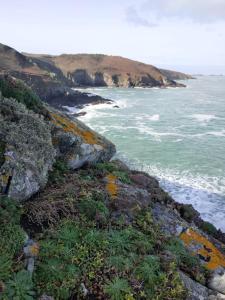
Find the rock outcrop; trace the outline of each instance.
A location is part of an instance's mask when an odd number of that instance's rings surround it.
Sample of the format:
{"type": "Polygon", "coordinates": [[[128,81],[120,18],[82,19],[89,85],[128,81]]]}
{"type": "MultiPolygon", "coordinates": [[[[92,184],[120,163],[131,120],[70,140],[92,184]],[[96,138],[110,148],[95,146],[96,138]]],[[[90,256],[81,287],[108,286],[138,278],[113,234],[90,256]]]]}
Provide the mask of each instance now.
{"type": "MultiPolygon", "coordinates": [[[[52,166],[56,158],[61,158],[67,163],[69,168],[75,169],[85,164],[90,164],[107,161],[115,154],[115,146],[105,138],[96,133],[79,121],[75,119],[70,119],[52,108],[40,104],[39,111],[39,115],[29,110],[21,103],[14,99],[7,99],[0,95],[0,140],[1,144],[0,187],[1,192],[16,200],[26,200],[45,186],[48,178],[48,173],[52,166]]],[[[26,93],[32,93],[28,88],[26,93]]],[[[15,81],[15,88],[18,82],[15,81]]]]}
{"type": "Polygon", "coordinates": [[[44,187],[47,181],[48,173],[54,163],[55,155],[55,151],[51,139],[50,127],[40,116],[36,115],[32,112],[27,110],[24,106],[13,99],[7,99],[0,96],[0,138],[5,144],[4,155],[4,162],[1,166],[0,171],[0,190],[11,197],[16,200],[25,200],[42,188],[44,187]]]}

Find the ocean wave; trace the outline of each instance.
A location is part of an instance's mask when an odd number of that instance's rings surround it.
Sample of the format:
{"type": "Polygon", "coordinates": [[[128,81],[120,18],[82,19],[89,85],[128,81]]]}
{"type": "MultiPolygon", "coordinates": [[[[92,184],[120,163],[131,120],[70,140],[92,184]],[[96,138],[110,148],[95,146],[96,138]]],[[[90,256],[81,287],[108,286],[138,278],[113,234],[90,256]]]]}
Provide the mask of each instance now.
{"type": "Polygon", "coordinates": [[[159,121],[160,117],[160,115],[158,114],[151,115],[145,114],[141,114],[135,117],[136,120],[141,120],[145,119],[143,120],[155,121],[159,121]]]}
{"type": "Polygon", "coordinates": [[[186,204],[192,204],[197,211],[199,211],[203,219],[212,223],[218,228],[219,228],[225,232],[225,221],[224,217],[225,213],[225,177],[208,176],[200,174],[193,174],[188,171],[182,171],[171,169],[165,169],[155,165],[147,165],[138,160],[130,160],[122,153],[118,153],[117,156],[128,164],[131,168],[146,172],[152,176],[156,177],[159,181],[161,187],[166,191],[178,202],[186,204]]]}
{"type": "Polygon", "coordinates": [[[189,118],[192,118],[196,120],[201,123],[207,123],[213,120],[218,119],[220,118],[218,117],[213,114],[193,114],[189,116],[191,117],[189,118]]]}

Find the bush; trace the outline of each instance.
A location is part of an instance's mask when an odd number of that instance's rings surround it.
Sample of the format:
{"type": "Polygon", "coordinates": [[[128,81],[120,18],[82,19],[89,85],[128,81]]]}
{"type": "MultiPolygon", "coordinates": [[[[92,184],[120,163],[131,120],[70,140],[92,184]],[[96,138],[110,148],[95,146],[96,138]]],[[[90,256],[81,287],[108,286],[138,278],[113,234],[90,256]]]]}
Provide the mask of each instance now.
{"type": "Polygon", "coordinates": [[[13,98],[17,100],[19,102],[23,104],[30,110],[32,110],[37,113],[41,113],[43,106],[40,99],[39,98],[34,92],[21,81],[8,76],[6,76],[0,78],[0,90],[5,98],[13,98]]]}
{"type": "Polygon", "coordinates": [[[65,180],[65,175],[69,170],[67,164],[63,160],[59,159],[54,163],[53,168],[51,172],[49,172],[49,176],[48,181],[50,184],[63,183],[65,180]]]}
{"type": "Polygon", "coordinates": [[[213,236],[216,236],[217,235],[217,231],[216,227],[212,224],[208,222],[205,221],[204,220],[200,226],[201,229],[205,232],[213,236]]]}

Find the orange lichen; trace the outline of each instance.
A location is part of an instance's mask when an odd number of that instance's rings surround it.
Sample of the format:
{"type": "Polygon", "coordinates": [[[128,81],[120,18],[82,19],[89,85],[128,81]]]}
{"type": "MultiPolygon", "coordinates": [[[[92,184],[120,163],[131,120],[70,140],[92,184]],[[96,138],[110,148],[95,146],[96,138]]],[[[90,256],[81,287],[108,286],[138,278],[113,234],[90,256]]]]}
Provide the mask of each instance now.
{"type": "Polygon", "coordinates": [[[59,114],[54,113],[50,113],[52,118],[52,123],[56,125],[56,126],[60,126],[65,132],[69,132],[79,136],[87,143],[90,144],[99,144],[99,142],[97,136],[92,132],[88,130],[84,130],[84,129],[78,127],[75,122],[73,122],[69,119],[59,114]]]}
{"type": "Polygon", "coordinates": [[[36,243],[35,243],[29,247],[29,251],[32,256],[38,256],[39,250],[39,245],[36,243]]]}
{"type": "Polygon", "coordinates": [[[118,189],[116,182],[117,177],[112,174],[108,174],[110,175],[107,175],[107,182],[106,189],[112,199],[115,199],[117,197],[117,193],[118,189]]]}
{"type": "Polygon", "coordinates": [[[196,253],[204,258],[206,262],[206,267],[210,270],[214,270],[220,266],[225,267],[225,257],[208,239],[191,229],[188,229],[180,235],[181,240],[183,241],[186,246],[192,246],[190,245],[196,246],[200,246],[200,249],[196,251],[196,253]]]}

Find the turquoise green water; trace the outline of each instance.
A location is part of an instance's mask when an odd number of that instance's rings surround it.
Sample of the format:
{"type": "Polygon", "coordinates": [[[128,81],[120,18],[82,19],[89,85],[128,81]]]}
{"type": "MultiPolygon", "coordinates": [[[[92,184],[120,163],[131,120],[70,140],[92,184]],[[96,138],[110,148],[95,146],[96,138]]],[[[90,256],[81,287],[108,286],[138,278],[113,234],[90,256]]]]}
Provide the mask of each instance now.
{"type": "Polygon", "coordinates": [[[105,135],[116,144],[119,156],[136,168],[142,169],[159,178],[161,186],[165,188],[177,201],[185,203],[192,203],[197,210],[201,212],[203,218],[212,222],[219,228],[225,231],[225,77],[219,76],[199,77],[195,80],[184,81],[188,88],[164,89],[139,89],[103,88],[89,89],[90,92],[100,95],[106,98],[113,99],[120,108],[114,108],[110,105],[91,106],[85,109],[89,113],[80,119],[97,131],[105,135]]]}

